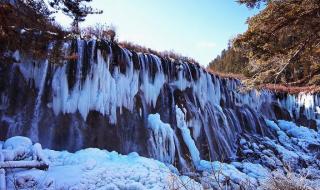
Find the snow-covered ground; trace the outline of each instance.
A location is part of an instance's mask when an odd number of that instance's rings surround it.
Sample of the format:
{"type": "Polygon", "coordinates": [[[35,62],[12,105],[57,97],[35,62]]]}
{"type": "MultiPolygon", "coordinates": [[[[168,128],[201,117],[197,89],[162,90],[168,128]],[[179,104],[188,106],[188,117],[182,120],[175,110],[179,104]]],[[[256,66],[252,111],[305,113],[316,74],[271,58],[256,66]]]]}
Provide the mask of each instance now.
{"type": "MultiPolygon", "coordinates": [[[[155,189],[169,189],[181,187],[180,189],[201,189],[199,184],[187,177],[174,174],[174,167],[167,166],[163,163],[155,160],[142,157],[136,153],[132,153],[128,155],[121,155],[115,152],[109,152],[105,150],[101,150],[94,148],[88,148],[75,153],[71,153],[64,151],[43,150],[44,155],[46,155],[50,163],[50,168],[46,171],[35,169],[24,169],[14,170],[8,169],[6,178],[7,184],[7,189],[75,189],[126,189],[130,190],[155,189]]],[[[22,147],[26,149],[31,146],[30,140],[24,137],[15,137],[5,142],[2,151],[19,149],[22,147]],[[6,144],[13,144],[13,146],[9,146],[6,144]]],[[[31,154],[25,154],[22,160],[31,160],[31,154]]]]}
{"type": "MultiPolygon", "coordinates": [[[[234,189],[258,187],[262,185],[273,173],[286,171],[290,167],[293,173],[300,175],[306,172],[306,184],[317,189],[320,185],[320,162],[319,158],[320,144],[320,136],[317,131],[300,126],[298,126],[294,123],[282,120],[276,121],[266,120],[267,124],[277,135],[277,140],[272,140],[266,137],[253,137],[249,139],[242,138],[239,141],[238,159],[230,163],[211,162],[203,160],[199,160],[197,171],[191,172],[189,177],[180,175],[178,171],[174,166],[165,164],[157,160],[141,157],[136,153],[132,153],[128,155],[121,155],[115,152],[111,152],[94,148],[90,148],[71,153],[64,151],[43,150],[42,154],[48,159],[49,169],[46,171],[35,169],[6,169],[6,176],[7,189],[124,189],[132,190],[149,189],[184,189],[188,190],[201,189],[211,189],[223,187],[226,189],[234,189]]],[[[11,154],[10,160],[21,160],[26,161],[32,159],[33,146],[29,138],[24,137],[14,137],[0,143],[0,152],[10,155],[8,152],[21,152],[18,154],[11,154]]]]}

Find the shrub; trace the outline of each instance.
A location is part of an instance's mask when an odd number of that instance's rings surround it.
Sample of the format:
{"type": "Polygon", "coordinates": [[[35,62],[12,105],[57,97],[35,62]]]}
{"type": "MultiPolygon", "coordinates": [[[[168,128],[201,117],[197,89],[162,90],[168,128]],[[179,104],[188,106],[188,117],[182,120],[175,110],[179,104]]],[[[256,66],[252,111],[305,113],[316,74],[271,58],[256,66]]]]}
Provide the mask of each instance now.
{"type": "Polygon", "coordinates": [[[114,26],[110,26],[106,24],[95,24],[97,25],[87,27],[81,30],[81,35],[85,38],[90,38],[94,37],[98,39],[106,39],[111,41],[115,41],[116,39],[116,30],[114,26]]]}
{"type": "Polygon", "coordinates": [[[54,39],[63,39],[64,33],[62,29],[57,25],[51,21],[48,17],[37,12],[26,4],[21,1],[16,1],[16,4],[4,3],[6,2],[0,4],[0,61],[5,62],[12,62],[10,52],[13,52],[18,49],[20,50],[20,53],[26,54],[32,57],[41,58],[45,57],[47,53],[47,49],[49,42],[54,39]]]}
{"type": "Polygon", "coordinates": [[[285,171],[286,173],[285,175],[284,172],[280,171],[274,171],[267,179],[263,181],[261,186],[263,190],[315,190],[311,185],[309,180],[307,179],[307,175],[296,174],[296,173],[289,171],[285,171]]]}
{"type": "Polygon", "coordinates": [[[165,51],[161,52],[139,45],[135,44],[131,42],[124,41],[118,43],[122,48],[126,48],[126,49],[137,52],[153,54],[159,57],[160,57],[173,60],[179,60],[198,65],[198,62],[192,58],[184,56],[181,55],[173,51],[165,51]]]}

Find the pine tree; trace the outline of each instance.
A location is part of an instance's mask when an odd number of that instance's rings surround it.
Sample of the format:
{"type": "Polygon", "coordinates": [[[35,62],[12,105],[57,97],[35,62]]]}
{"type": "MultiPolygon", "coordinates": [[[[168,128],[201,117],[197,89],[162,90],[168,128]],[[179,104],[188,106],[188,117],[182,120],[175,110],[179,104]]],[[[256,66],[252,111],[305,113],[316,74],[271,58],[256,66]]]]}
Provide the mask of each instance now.
{"type": "Polygon", "coordinates": [[[265,9],[255,16],[248,20],[248,29],[244,34],[240,35],[233,41],[233,45],[237,51],[241,51],[249,60],[249,70],[255,85],[273,83],[299,86],[308,85],[320,85],[320,0],[239,0],[238,2],[252,8],[262,3],[266,4],[265,9]]]}
{"type": "Polygon", "coordinates": [[[73,19],[72,26],[74,32],[79,33],[79,23],[85,21],[85,17],[89,15],[90,14],[102,14],[103,10],[97,10],[85,4],[85,2],[90,2],[93,0],[51,0],[49,4],[54,8],[58,10],[60,10],[66,15],[73,19]]]}
{"type": "Polygon", "coordinates": [[[249,8],[259,7],[261,4],[271,2],[271,0],[238,0],[237,2],[241,4],[244,4],[249,8]]]}
{"type": "Polygon", "coordinates": [[[44,0],[22,0],[24,1],[19,0],[19,1],[28,7],[33,11],[40,16],[51,20],[50,16],[52,15],[53,11],[50,11],[47,6],[44,0]]]}

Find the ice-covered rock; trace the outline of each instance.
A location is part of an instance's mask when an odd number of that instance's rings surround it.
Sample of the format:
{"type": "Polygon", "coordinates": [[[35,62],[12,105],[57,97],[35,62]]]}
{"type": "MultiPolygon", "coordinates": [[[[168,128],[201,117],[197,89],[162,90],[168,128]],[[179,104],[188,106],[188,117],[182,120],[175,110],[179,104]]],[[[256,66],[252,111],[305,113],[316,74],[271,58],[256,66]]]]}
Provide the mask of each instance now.
{"type": "Polygon", "coordinates": [[[29,150],[32,146],[32,142],[29,138],[20,136],[16,136],[11,138],[10,138],[5,141],[3,145],[3,149],[7,149],[11,150],[18,149],[29,150]]]}

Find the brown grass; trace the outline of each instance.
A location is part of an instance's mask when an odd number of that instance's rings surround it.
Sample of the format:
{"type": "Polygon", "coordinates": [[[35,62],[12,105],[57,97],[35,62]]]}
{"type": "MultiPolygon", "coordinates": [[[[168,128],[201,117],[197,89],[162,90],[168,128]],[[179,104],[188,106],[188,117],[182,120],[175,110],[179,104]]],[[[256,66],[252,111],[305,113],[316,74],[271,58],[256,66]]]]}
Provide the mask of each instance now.
{"type": "Polygon", "coordinates": [[[116,32],[115,27],[107,25],[108,24],[96,24],[93,26],[89,26],[82,29],[81,30],[81,36],[83,36],[85,38],[89,39],[93,37],[95,37],[99,39],[107,39],[111,41],[116,41],[116,32]]]}
{"type": "Polygon", "coordinates": [[[75,61],[77,60],[79,56],[77,55],[79,54],[73,53],[71,55],[67,56],[64,57],[64,60],[75,61]]]}
{"type": "MultiPolygon", "coordinates": [[[[272,91],[278,93],[276,92],[282,93],[297,94],[302,92],[307,93],[312,93],[310,94],[319,93],[320,91],[320,86],[315,85],[309,86],[293,86],[278,84],[265,84],[261,85],[254,87],[261,90],[263,90],[263,89],[272,91]]],[[[215,71],[209,68],[204,68],[205,70],[214,75],[216,75],[222,78],[232,79],[245,80],[249,80],[248,78],[241,74],[228,73],[218,72],[220,71],[215,71]]]]}
{"type": "Polygon", "coordinates": [[[227,73],[216,71],[213,70],[209,68],[205,68],[206,71],[214,75],[216,75],[222,78],[235,79],[243,80],[248,79],[243,75],[241,74],[227,73]]]}
{"type": "Polygon", "coordinates": [[[40,58],[47,56],[47,47],[49,43],[52,39],[63,39],[64,33],[61,28],[51,21],[40,15],[39,15],[29,8],[23,4],[18,4],[16,7],[8,3],[1,3],[0,6],[0,60],[6,60],[6,52],[10,51],[14,51],[19,49],[21,53],[31,55],[29,56],[40,58]]]}
{"type": "Polygon", "coordinates": [[[284,173],[279,171],[276,171],[271,174],[271,176],[264,181],[262,182],[261,186],[262,190],[315,190],[315,188],[311,187],[310,181],[305,177],[307,176],[299,175],[298,174],[288,171],[285,175],[284,173]]]}
{"type": "Polygon", "coordinates": [[[176,60],[181,60],[194,64],[198,64],[198,62],[192,58],[184,56],[172,51],[165,51],[161,52],[139,45],[126,41],[122,41],[124,42],[118,42],[118,45],[123,48],[125,48],[132,51],[144,53],[151,54],[153,54],[159,57],[176,60]]]}
{"type": "Polygon", "coordinates": [[[261,85],[257,88],[261,89],[265,89],[270,90],[276,92],[280,92],[293,94],[297,94],[301,92],[312,93],[316,93],[320,92],[320,86],[312,85],[314,86],[300,86],[302,87],[294,86],[288,86],[277,84],[264,84],[266,85],[261,85]]]}

